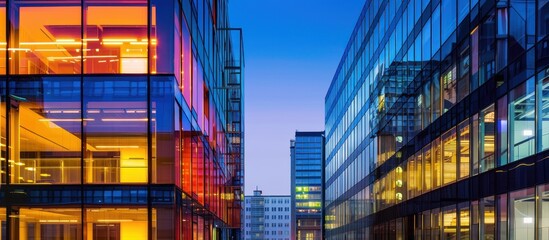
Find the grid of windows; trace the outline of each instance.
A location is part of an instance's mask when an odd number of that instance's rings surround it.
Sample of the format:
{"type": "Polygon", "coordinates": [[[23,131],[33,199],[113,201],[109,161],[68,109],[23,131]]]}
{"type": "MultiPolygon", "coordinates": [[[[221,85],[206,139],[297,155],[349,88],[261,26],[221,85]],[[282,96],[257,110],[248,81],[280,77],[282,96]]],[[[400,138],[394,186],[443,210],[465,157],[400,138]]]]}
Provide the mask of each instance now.
{"type": "MultiPolygon", "coordinates": [[[[363,238],[383,239],[396,231],[406,237],[414,236],[418,232],[407,227],[415,224],[420,231],[445,229],[445,224],[456,219],[468,219],[471,225],[480,211],[501,213],[497,208],[486,208],[485,202],[493,202],[497,195],[477,185],[489,186],[510,199],[515,191],[534,187],[534,178],[538,183],[547,181],[532,171],[528,176],[513,169],[527,165],[542,169],[545,163],[537,161],[548,154],[548,80],[547,46],[549,29],[546,18],[549,13],[549,1],[519,0],[482,1],[474,0],[404,0],[373,0],[366,3],[326,96],[325,226],[327,239],[363,238]],[[418,222],[416,211],[397,211],[408,206],[412,209],[433,204],[418,204],[427,199],[442,209],[433,209],[418,222]],[[508,175],[495,182],[495,176],[502,171],[510,171],[508,175]],[[522,184],[500,185],[508,179],[517,180],[522,184]],[[387,219],[399,219],[390,221],[379,221],[381,214],[387,219]],[[460,210],[462,205],[472,210],[460,210]]],[[[478,233],[463,226],[463,235],[475,239],[478,233]]],[[[446,237],[454,238],[456,230],[448,230],[446,237]]],[[[489,229],[493,226],[481,222],[478,227],[489,229]]],[[[430,239],[435,236],[422,233],[423,239],[430,239]]],[[[491,230],[479,231],[489,238],[491,230]]],[[[531,218],[533,224],[539,224],[537,218],[531,218]]]]}

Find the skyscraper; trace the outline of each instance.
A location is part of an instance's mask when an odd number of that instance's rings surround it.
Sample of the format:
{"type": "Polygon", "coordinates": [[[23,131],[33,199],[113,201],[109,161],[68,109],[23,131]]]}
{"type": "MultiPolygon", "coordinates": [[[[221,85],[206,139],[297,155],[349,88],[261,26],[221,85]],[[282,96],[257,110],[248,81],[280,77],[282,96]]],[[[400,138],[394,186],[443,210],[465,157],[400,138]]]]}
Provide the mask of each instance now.
{"type": "Polygon", "coordinates": [[[546,217],[549,213],[549,168],[549,130],[548,25],[549,6],[547,1],[521,0],[488,1],[468,0],[399,0],[366,2],[325,98],[326,161],[325,172],[325,239],[548,239],[546,217]]]}
{"type": "Polygon", "coordinates": [[[291,141],[291,183],[292,205],[292,236],[298,240],[313,240],[322,239],[322,182],[323,170],[324,132],[303,132],[297,131],[295,135],[295,139],[291,141]]]}
{"type": "Polygon", "coordinates": [[[8,239],[239,239],[241,201],[243,182],[243,119],[242,78],[243,64],[241,30],[229,28],[226,1],[196,0],[77,0],[0,0],[0,205],[1,237],[8,239]]]}

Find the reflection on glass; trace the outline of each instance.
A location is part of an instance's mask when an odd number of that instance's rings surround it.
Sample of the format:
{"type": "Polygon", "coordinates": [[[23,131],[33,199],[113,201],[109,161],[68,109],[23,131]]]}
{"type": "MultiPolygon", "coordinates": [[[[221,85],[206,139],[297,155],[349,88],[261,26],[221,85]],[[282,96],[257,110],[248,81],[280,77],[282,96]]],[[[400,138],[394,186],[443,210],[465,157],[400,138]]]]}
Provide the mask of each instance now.
{"type": "Polygon", "coordinates": [[[541,151],[549,149],[549,77],[546,76],[538,81],[538,92],[537,94],[540,104],[538,108],[539,120],[538,128],[540,129],[540,149],[541,151]]]}
{"type": "Polygon", "coordinates": [[[509,125],[510,155],[511,161],[515,161],[531,155],[535,153],[535,104],[534,83],[533,78],[517,87],[510,92],[509,115],[509,125]]]}
{"type": "Polygon", "coordinates": [[[535,209],[534,188],[529,189],[521,190],[510,193],[510,200],[509,198],[510,210],[509,217],[511,222],[509,228],[509,236],[511,240],[534,240],[534,229],[536,216],[535,215],[535,209]]]}
{"type": "Polygon", "coordinates": [[[10,91],[10,98],[12,106],[10,110],[10,141],[12,157],[9,161],[12,183],[45,184],[80,183],[81,147],[81,134],[80,77],[48,77],[46,78],[33,78],[19,79],[17,83],[13,82],[10,91]]]}
{"type": "Polygon", "coordinates": [[[456,67],[454,66],[441,75],[441,85],[443,93],[442,100],[442,107],[443,113],[449,110],[456,102],[456,90],[457,86],[456,75],[456,67]]]}
{"type": "Polygon", "coordinates": [[[495,125],[495,111],[493,103],[492,105],[485,109],[480,112],[479,127],[479,160],[480,160],[479,164],[480,172],[483,172],[488,170],[494,168],[495,164],[495,155],[494,157],[495,149],[495,137],[496,132],[495,125]]]}
{"type": "Polygon", "coordinates": [[[148,156],[147,147],[147,84],[146,77],[107,78],[101,77],[89,77],[84,79],[84,128],[86,139],[85,168],[85,183],[147,183],[148,156]]]}
{"type": "Polygon", "coordinates": [[[452,182],[456,180],[457,166],[457,156],[456,132],[455,128],[454,128],[443,134],[442,138],[443,148],[442,154],[443,168],[443,183],[446,184],[452,182]]]}
{"type": "Polygon", "coordinates": [[[539,197],[538,202],[538,212],[537,210],[538,216],[537,220],[538,222],[538,231],[539,239],[549,239],[549,186],[547,183],[546,185],[542,185],[538,187],[538,193],[539,197]]]}

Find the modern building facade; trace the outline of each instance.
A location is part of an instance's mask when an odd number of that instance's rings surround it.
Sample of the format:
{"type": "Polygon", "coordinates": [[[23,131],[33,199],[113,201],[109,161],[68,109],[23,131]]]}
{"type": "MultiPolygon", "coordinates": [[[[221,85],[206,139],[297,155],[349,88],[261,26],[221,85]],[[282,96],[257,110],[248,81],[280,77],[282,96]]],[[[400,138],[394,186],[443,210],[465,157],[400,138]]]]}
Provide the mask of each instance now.
{"type": "Polygon", "coordinates": [[[318,240],[322,239],[322,206],[323,172],[324,132],[303,132],[297,131],[295,135],[295,139],[290,141],[291,163],[291,185],[292,207],[292,233],[293,239],[302,240],[318,240]]]}
{"type": "Polygon", "coordinates": [[[217,0],[9,0],[0,2],[0,213],[1,239],[239,239],[242,188],[243,184],[242,44],[240,30],[228,28],[227,1],[217,0]]]}
{"type": "Polygon", "coordinates": [[[263,195],[261,190],[254,190],[253,196],[245,196],[245,220],[242,228],[243,236],[242,240],[292,240],[291,235],[291,213],[290,209],[291,205],[291,197],[282,195],[263,195]]]}
{"type": "Polygon", "coordinates": [[[549,48],[548,1],[522,0],[373,0],[366,2],[326,96],[325,120],[326,126],[325,207],[325,239],[549,239],[549,233],[549,150],[549,48]]]}

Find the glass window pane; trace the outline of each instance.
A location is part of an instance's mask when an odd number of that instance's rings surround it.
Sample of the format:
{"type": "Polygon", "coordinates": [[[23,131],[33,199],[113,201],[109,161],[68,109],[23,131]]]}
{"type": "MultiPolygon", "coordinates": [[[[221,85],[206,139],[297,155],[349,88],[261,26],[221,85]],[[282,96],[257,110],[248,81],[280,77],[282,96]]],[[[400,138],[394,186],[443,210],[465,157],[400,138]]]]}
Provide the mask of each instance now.
{"type": "Polygon", "coordinates": [[[495,161],[494,161],[496,129],[495,122],[495,109],[493,103],[491,106],[481,111],[480,115],[479,128],[479,135],[480,133],[479,142],[479,147],[480,171],[483,172],[491,169],[495,167],[495,161]]]}
{"type": "Polygon", "coordinates": [[[456,91],[457,85],[456,87],[457,82],[456,73],[456,66],[454,66],[441,75],[441,85],[443,92],[442,100],[443,104],[443,113],[449,110],[456,102],[456,91]]]}
{"type": "Polygon", "coordinates": [[[509,115],[510,139],[510,155],[511,161],[515,161],[531,155],[535,153],[535,105],[534,82],[533,77],[526,82],[513,89],[510,93],[509,115]]]}
{"type": "Polygon", "coordinates": [[[510,240],[532,240],[534,239],[535,213],[535,209],[534,188],[529,189],[521,190],[510,193],[509,203],[510,205],[510,212],[509,216],[511,221],[509,225],[510,235],[510,240]]]}
{"type": "Polygon", "coordinates": [[[468,119],[464,121],[459,125],[459,157],[460,155],[459,162],[459,178],[463,178],[469,176],[470,164],[470,126],[468,119]]]}
{"type": "Polygon", "coordinates": [[[84,128],[86,139],[85,168],[85,183],[143,183],[147,182],[148,153],[147,146],[147,77],[130,77],[84,77],[84,92],[83,107],[85,124],[84,128]]]}
{"type": "Polygon", "coordinates": [[[441,35],[442,42],[445,42],[446,40],[452,33],[456,28],[456,5],[457,1],[453,0],[442,0],[441,7],[442,24],[442,28],[441,35]]]}
{"type": "Polygon", "coordinates": [[[443,154],[442,158],[443,166],[443,183],[446,184],[452,182],[456,180],[457,166],[457,153],[456,132],[455,128],[454,128],[443,134],[442,138],[443,146],[443,154]]]}
{"type": "Polygon", "coordinates": [[[149,40],[147,36],[147,0],[137,0],[133,1],[125,0],[114,0],[110,1],[96,0],[84,0],[85,19],[84,44],[84,73],[147,73],[147,65],[148,41],[152,45],[156,45],[156,39],[149,40]]]}
{"type": "Polygon", "coordinates": [[[431,162],[431,146],[429,143],[427,146],[423,148],[423,152],[424,170],[424,189],[427,191],[431,190],[433,181],[432,178],[432,171],[433,173],[431,162]]]}
{"type": "Polygon", "coordinates": [[[72,0],[43,0],[39,1],[29,0],[21,0],[19,1],[11,1],[10,9],[12,12],[10,22],[12,28],[10,39],[10,64],[11,74],[77,74],[81,72],[81,52],[82,48],[81,31],[81,2],[72,0]]]}
{"type": "Polygon", "coordinates": [[[444,210],[443,215],[443,240],[447,240],[456,239],[457,235],[457,229],[458,221],[455,207],[451,206],[450,209],[444,210]]]}
{"type": "Polygon", "coordinates": [[[11,102],[14,107],[10,108],[10,147],[13,161],[10,165],[12,183],[47,183],[51,184],[80,183],[81,149],[81,122],[80,77],[50,77],[38,78],[21,78],[11,82],[10,93],[11,102]]]}
{"type": "Polygon", "coordinates": [[[538,107],[539,121],[538,127],[540,135],[540,149],[541,151],[545,150],[549,148],[549,76],[540,77],[538,84],[538,92],[537,94],[539,101],[538,107]]]}
{"type": "Polygon", "coordinates": [[[495,207],[494,198],[493,196],[491,197],[483,198],[480,202],[480,210],[481,230],[481,239],[495,239],[495,207]]]}
{"type": "Polygon", "coordinates": [[[63,208],[21,208],[18,213],[18,217],[11,218],[12,224],[19,226],[18,233],[19,234],[12,232],[12,239],[17,239],[13,235],[16,234],[22,239],[70,239],[72,240],[81,239],[82,232],[81,209],[63,208]]]}
{"type": "Polygon", "coordinates": [[[507,157],[508,147],[507,143],[508,127],[507,121],[508,117],[508,112],[507,95],[498,100],[497,105],[497,114],[498,122],[497,120],[498,142],[498,166],[501,166],[507,163],[507,157]]]}
{"type": "MultiPolygon", "coordinates": [[[[87,208],[85,213],[87,226],[86,231],[86,235],[87,239],[119,239],[146,240],[148,235],[147,208],[87,208]]],[[[157,219],[156,209],[152,209],[152,219],[157,219]]]]}

